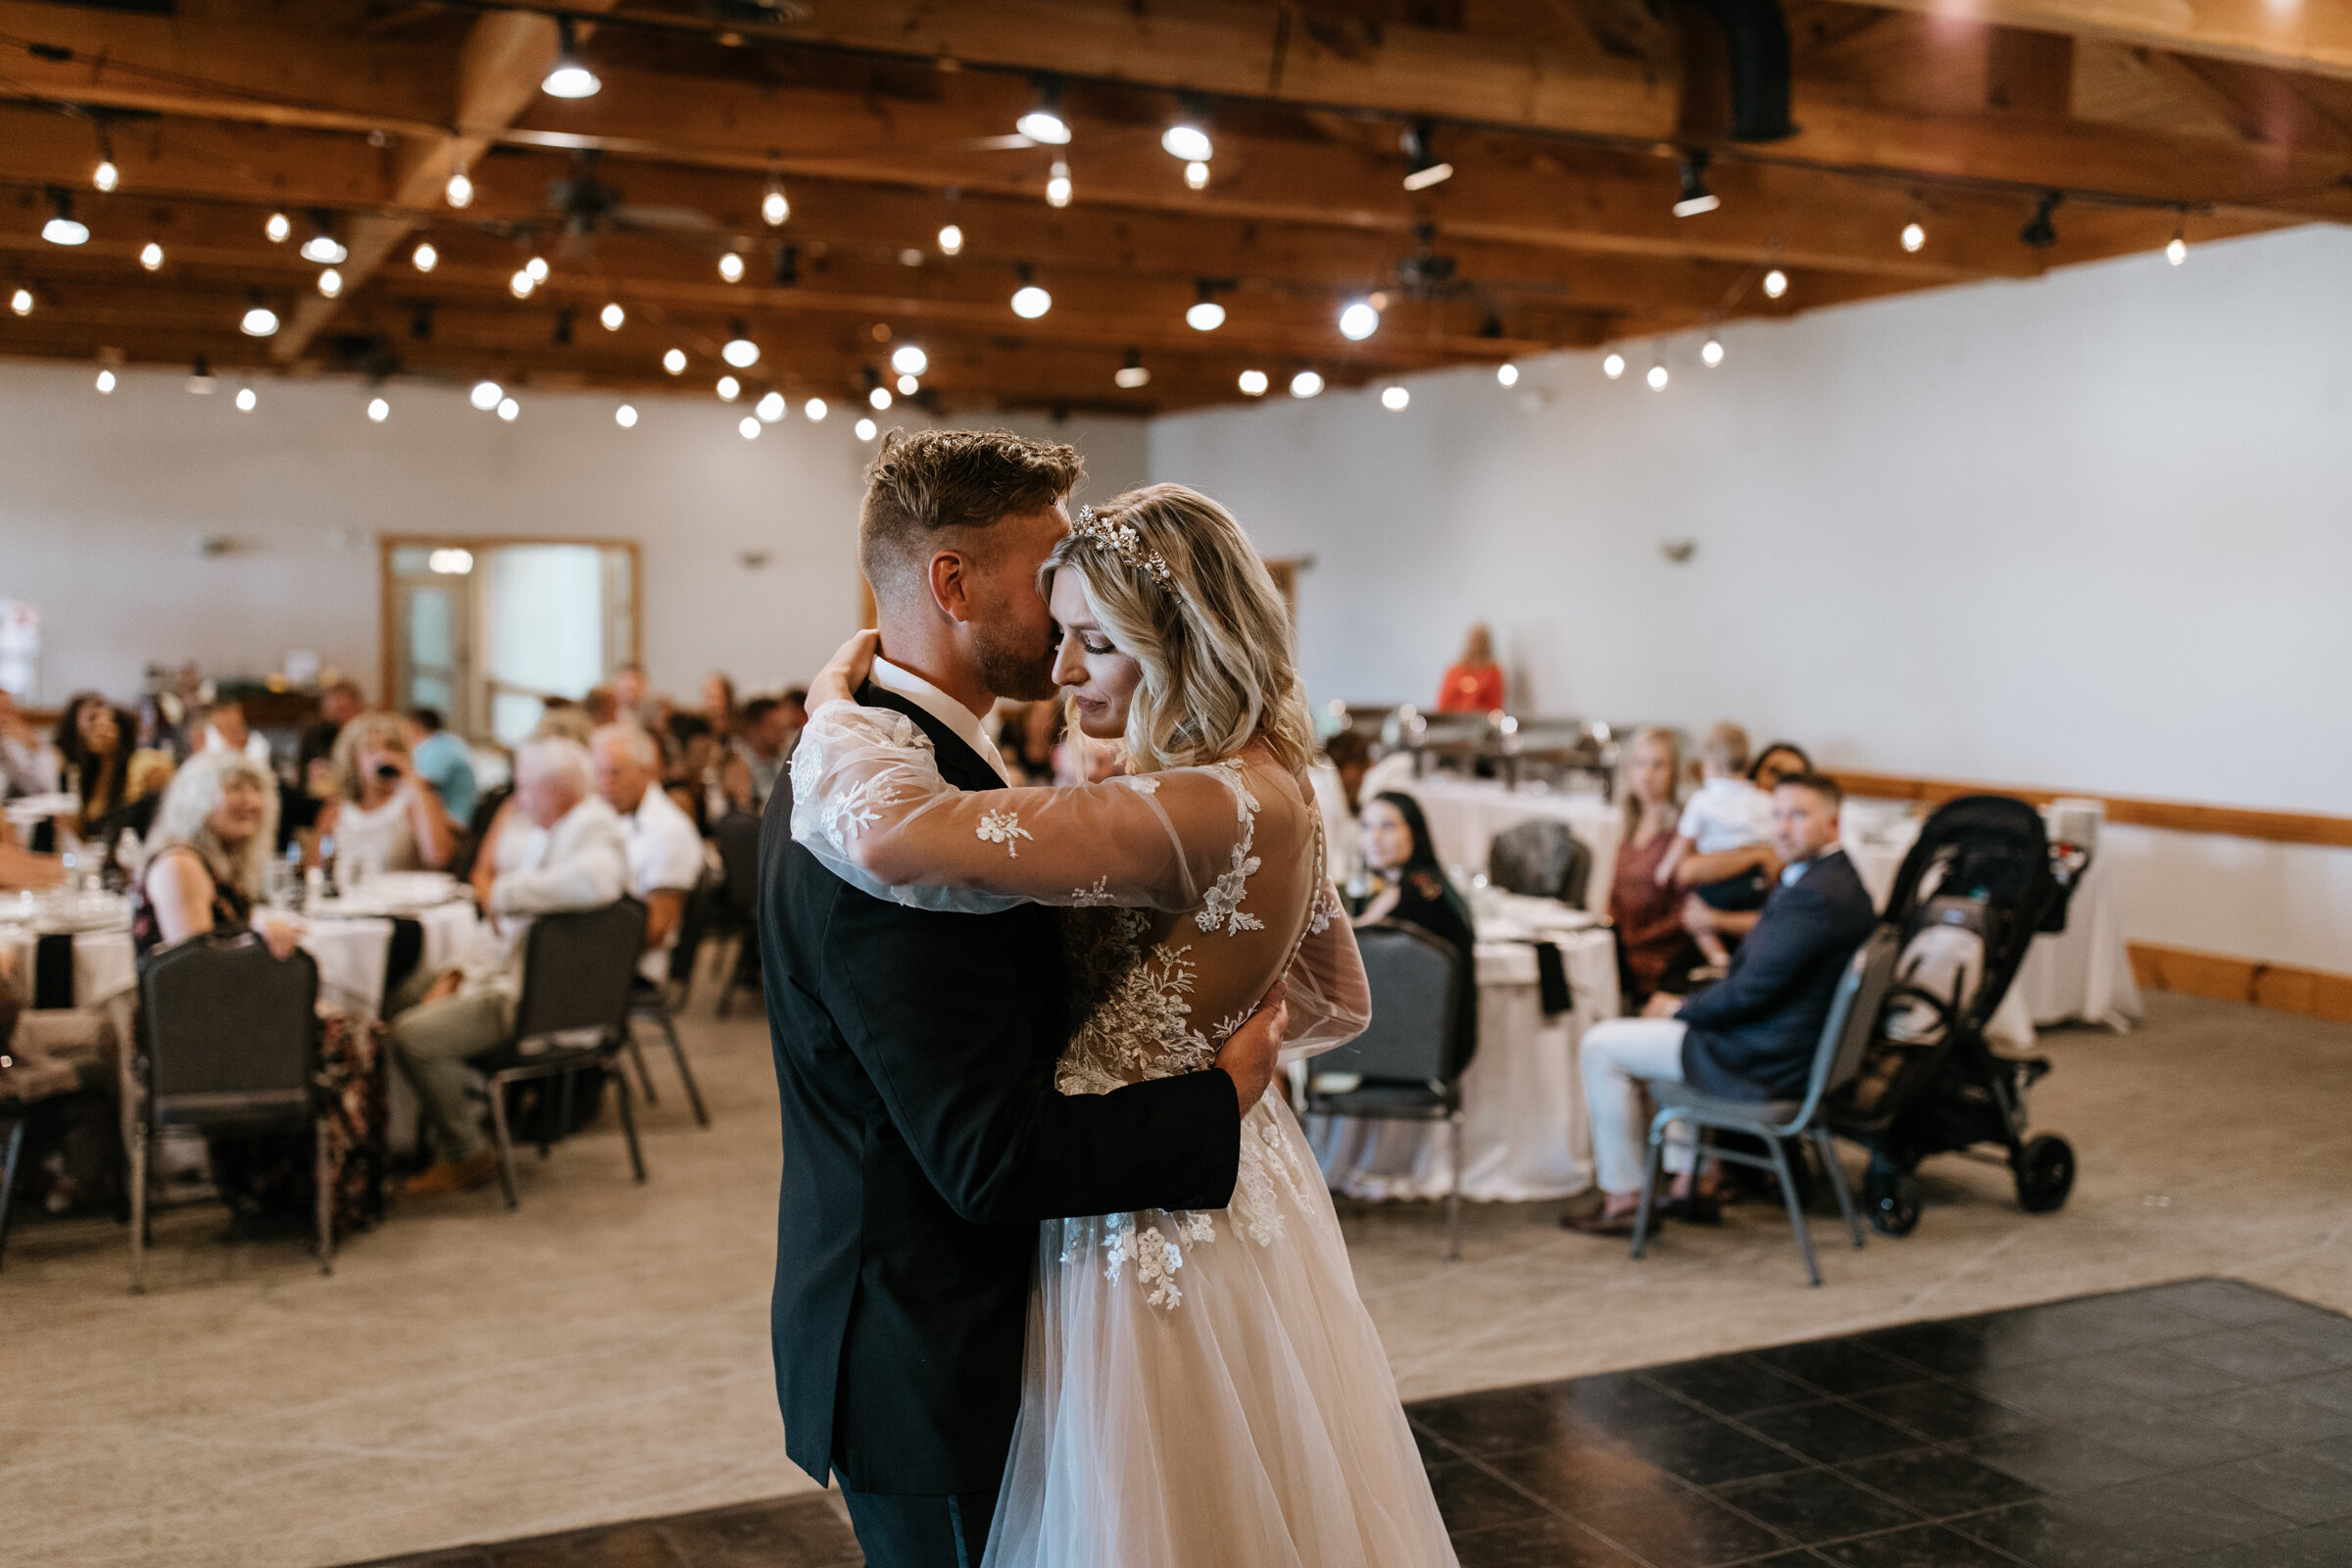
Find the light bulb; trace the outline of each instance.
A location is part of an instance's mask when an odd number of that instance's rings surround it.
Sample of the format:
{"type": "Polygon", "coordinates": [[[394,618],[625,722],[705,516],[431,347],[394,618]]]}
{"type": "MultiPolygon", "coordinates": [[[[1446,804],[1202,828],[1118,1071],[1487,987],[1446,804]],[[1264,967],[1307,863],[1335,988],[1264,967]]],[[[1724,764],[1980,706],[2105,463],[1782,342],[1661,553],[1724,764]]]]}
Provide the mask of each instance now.
{"type": "Polygon", "coordinates": [[[747,337],[739,335],[732,338],[722,347],[721,357],[729,365],[737,368],[747,368],[757,364],[761,356],[758,345],[747,337]]]}
{"type": "MultiPolygon", "coordinates": [[[[13,314],[22,317],[28,316],[34,308],[34,297],[28,288],[19,287],[14,292],[11,298],[11,307],[13,314]]],[[[274,318],[272,318],[271,330],[274,330],[274,318]]]]}
{"type": "Polygon", "coordinates": [[[721,401],[732,402],[740,395],[740,384],[736,377],[729,375],[724,375],[716,382],[714,390],[721,401]]]}
{"type": "Polygon", "coordinates": [[[1241,372],[1238,380],[1239,388],[1246,396],[1254,397],[1262,396],[1269,388],[1269,379],[1265,372],[1251,368],[1241,372]]]}
{"type": "Polygon", "coordinates": [[[1785,272],[1776,268],[1767,272],[1763,280],[1763,289],[1768,298],[1778,300],[1788,292],[1788,280],[1785,272]]]}
{"type": "Polygon", "coordinates": [[[869,441],[874,440],[878,433],[878,426],[872,418],[860,416],[854,427],[854,432],[860,441],[869,441]]]}
{"type": "Polygon", "coordinates": [[[1199,331],[1211,331],[1222,325],[1226,318],[1226,310],[1221,304],[1212,300],[1201,300],[1189,307],[1185,318],[1188,325],[1199,331]]]}
{"type": "Polygon", "coordinates": [[[745,271],[745,264],[740,254],[731,251],[721,256],[717,265],[718,271],[724,281],[734,283],[740,281],[745,271]]]}
{"type": "Polygon", "coordinates": [[[250,306],[240,321],[240,329],[246,336],[267,337],[276,333],[280,324],[279,318],[275,313],[263,304],[256,303],[250,306]]]}
{"type": "Polygon", "coordinates": [[[807,417],[813,422],[820,422],[825,419],[829,411],[828,406],[824,399],[812,396],[805,402],[804,411],[807,417]]]}
{"type": "Polygon", "coordinates": [[[745,439],[755,439],[760,433],[761,425],[760,419],[747,415],[738,424],[738,430],[745,439]]]}
{"type": "Polygon", "coordinates": [[[517,299],[527,299],[536,287],[536,282],[527,270],[518,270],[511,275],[509,287],[512,293],[517,299]]]}
{"type": "Polygon", "coordinates": [[[894,349],[891,360],[892,368],[903,374],[918,376],[927,372],[928,363],[926,352],[917,345],[908,342],[894,349]]]}
{"type": "Polygon", "coordinates": [[[1701,346],[1700,357],[1703,365],[1710,368],[1720,366],[1725,356],[1724,347],[1718,339],[1710,338],[1701,346]]]}
{"type": "Polygon", "coordinates": [[[1205,131],[1193,123],[1181,122],[1164,130],[1161,145],[1170,155],[1189,163],[1204,163],[1212,157],[1212,145],[1205,131]]]}
{"type": "Polygon", "coordinates": [[[322,228],[306,241],[298,253],[306,260],[321,266],[337,266],[347,259],[347,249],[322,228]]]}
{"type": "Polygon", "coordinates": [[[258,396],[252,387],[242,387],[238,392],[234,400],[234,405],[239,412],[252,412],[258,407],[258,396]]]}
{"type": "Polygon", "coordinates": [[[1361,341],[1371,336],[1379,328],[1380,313],[1368,302],[1359,300],[1347,305],[1340,314],[1338,324],[1342,335],[1352,341],[1361,341]]]}
{"type": "Polygon", "coordinates": [[[1066,163],[1056,161],[1052,167],[1046,189],[1046,195],[1050,206],[1058,209],[1067,207],[1072,199],[1072,184],[1066,163]]]}
{"type": "Polygon", "coordinates": [[[616,408],[614,417],[616,424],[623,428],[633,428],[638,420],[638,415],[633,406],[625,403],[616,408]]]}
{"type": "Polygon", "coordinates": [[[1185,176],[1188,187],[1196,191],[1204,189],[1209,181],[1209,166],[1206,162],[1195,161],[1187,164],[1185,171],[1185,176]]]}
{"type": "Polygon", "coordinates": [[[1324,377],[1312,369],[1302,369],[1294,376],[1290,384],[1290,391],[1293,398],[1305,399],[1317,396],[1325,387],[1324,377]]]}
{"type": "Polygon", "coordinates": [[[1519,377],[1519,370],[1514,364],[1506,363],[1497,368],[1496,378],[1500,385],[1507,388],[1515,385],[1519,377]]]}
{"type": "Polygon", "coordinates": [[[687,368],[687,356],[680,349],[673,347],[664,352],[662,363],[665,371],[674,376],[682,373],[687,368]]]}
{"type": "Polygon", "coordinates": [[[503,399],[497,405],[496,412],[500,419],[511,422],[518,416],[519,406],[516,400],[510,396],[503,399]]]}
{"type": "Polygon", "coordinates": [[[913,396],[919,389],[919,379],[911,374],[902,374],[897,377],[896,385],[898,393],[903,396],[913,396]]]}
{"type": "Polygon", "coordinates": [[[559,61],[542,81],[542,90],[552,96],[574,100],[595,96],[601,89],[601,79],[576,58],[565,56],[559,61]]]}
{"type": "Polygon", "coordinates": [[[2182,265],[2186,257],[2187,248],[2183,239],[2177,234],[2165,248],[2165,254],[2169,263],[2176,267],[2182,265]]]}
{"type": "Polygon", "coordinates": [[[390,408],[387,400],[379,396],[370,400],[366,409],[368,418],[371,421],[380,423],[388,418],[390,408]]]}
{"type": "Polygon", "coordinates": [[[1382,390],[1381,399],[1383,407],[1391,412],[1401,412],[1409,406],[1410,396],[1408,389],[1400,385],[1392,385],[1382,390]]]}
{"type": "Polygon", "coordinates": [[[959,254],[964,242],[964,237],[959,225],[950,222],[942,227],[938,235],[938,246],[943,255],[952,257],[959,254]]]}
{"type": "Polygon", "coordinates": [[[625,313],[623,307],[616,302],[610,302],[600,312],[600,323],[609,331],[617,331],[625,322],[625,313]]]}
{"type": "Polygon", "coordinates": [[[110,160],[102,159],[93,172],[92,180],[93,186],[102,193],[110,193],[116,189],[120,179],[119,168],[110,160]]]}
{"type": "Polygon", "coordinates": [[[338,270],[332,268],[327,268],[318,274],[317,281],[318,290],[323,296],[329,299],[337,298],[342,290],[343,280],[338,270]]]}
{"type": "Polygon", "coordinates": [[[429,241],[419,241],[413,251],[412,262],[416,271],[429,273],[437,265],[439,258],[437,250],[429,241]]]}
{"type": "Polygon", "coordinates": [[[1149,384],[1151,377],[1150,368],[1138,363],[1123,366],[1114,371],[1114,384],[1122,389],[1129,390],[1139,389],[1149,384]]]}
{"type": "Polygon", "coordinates": [[[1906,252],[1915,253],[1922,249],[1926,242],[1926,230],[1917,220],[1906,223],[1900,234],[1900,243],[1906,252]]]}
{"type": "Polygon", "coordinates": [[[760,212],[763,220],[769,226],[779,226],[788,220],[791,211],[789,201],[780,185],[771,182],[762,196],[760,212]]]}
{"type": "Polygon", "coordinates": [[[101,368],[96,378],[96,390],[102,394],[111,394],[116,388],[118,379],[114,370],[110,368],[101,368]]]}
{"type": "Polygon", "coordinates": [[[159,242],[151,241],[144,246],[139,254],[139,262],[143,269],[151,272],[159,270],[165,263],[165,253],[159,242]]]}
{"type": "Polygon", "coordinates": [[[892,405],[893,396],[889,389],[877,386],[870,390],[867,400],[871,408],[877,412],[887,411],[892,405]]]}
{"type": "Polygon", "coordinates": [[[501,386],[494,381],[485,379],[475,384],[469,391],[469,401],[476,410],[487,412],[496,409],[505,395],[501,386]]]}
{"type": "Polygon", "coordinates": [[[1604,357],[1601,367],[1606,377],[1613,380],[1621,377],[1626,368],[1626,363],[1621,354],[1612,352],[1604,357]]]}
{"type": "Polygon", "coordinates": [[[533,255],[526,261],[524,269],[530,275],[534,282],[544,282],[550,274],[550,265],[540,256],[533,255]]]}
{"type": "Polygon", "coordinates": [[[1654,391],[1663,390],[1668,383],[1669,373],[1663,365],[1653,365],[1648,371],[1645,378],[1648,386],[1654,391]]]}
{"type": "Polygon", "coordinates": [[[1026,284],[1015,292],[1011,299],[1011,308],[1016,315],[1031,319],[1043,317],[1052,308],[1052,298],[1046,289],[1034,284],[1026,284]]]}
{"type": "Polygon", "coordinates": [[[462,209],[469,205],[474,195],[474,184],[461,168],[452,173],[445,185],[445,199],[450,207],[462,209]]]}
{"type": "Polygon", "coordinates": [[[1042,102],[1016,120],[1016,130],[1032,142],[1055,146],[1066,145],[1072,138],[1067,124],[1059,116],[1054,105],[1042,102]]]}
{"type": "Polygon", "coordinates": [[[291,229],[290,220],[283,212],[273,212],[266,221],[265,230],[268,238],[273,243],[282,243],[289,237],[291,229]]]}
{"type": "Polygon", "coordinates": [[[77,246],[86,242],[89,237],[88,227],[72,217],[68,198],[61,192],[55,196],[56,214],[47,220],[41,231],[44,241],[62,246],[77,246]]]}
{"type": "Polygon", "coordinates": [[[775,422],[784,418],[787,413],[787,404],[779,392],[772,390],[762,396],[755,406],[755,415],[763,422],[775,422]]]}

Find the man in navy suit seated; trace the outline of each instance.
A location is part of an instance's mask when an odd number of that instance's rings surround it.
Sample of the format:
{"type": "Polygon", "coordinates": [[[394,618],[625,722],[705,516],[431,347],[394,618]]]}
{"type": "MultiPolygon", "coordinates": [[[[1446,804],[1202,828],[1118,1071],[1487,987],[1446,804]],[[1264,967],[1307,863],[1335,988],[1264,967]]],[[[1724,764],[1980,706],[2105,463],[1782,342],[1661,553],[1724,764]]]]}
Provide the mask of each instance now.
{"type": "MultiPolygon", "coordinates": [[[[1801,1098],[1841,971],[1876,923],[1873,901],[1838,844],[1841,792],[1833,780],[1807,772],[1783,778],[1774,790],[1774,844],[1786,867],[1721,982],[1690,997],[1656,996],[1641,1017],[1606,1021],[1592,1028],[1581,1045],[1581,1061],[1598,1180],[1606,1200],[1599,1210],[1563,1219],[1569,1228],[1594,1234],[1630,1234],[1640,1202],[1647,1121],[1641,1091],[1642,1082],[1687,1082],[1717,1097],[1760,1101],[1801,1098]]],[[[1686,1128],[1668,1137],[1664,1157],[1678,1199],[1690,1199],[1694,1149],[1686,1128]]]]}

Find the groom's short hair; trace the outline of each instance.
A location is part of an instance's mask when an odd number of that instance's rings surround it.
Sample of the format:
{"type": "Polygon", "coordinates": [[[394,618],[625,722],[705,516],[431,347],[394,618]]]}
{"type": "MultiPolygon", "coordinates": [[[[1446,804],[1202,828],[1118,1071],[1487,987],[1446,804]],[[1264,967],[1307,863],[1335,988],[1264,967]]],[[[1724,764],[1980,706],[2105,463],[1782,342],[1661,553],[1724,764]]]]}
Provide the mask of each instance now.
{"type": "Polygon", "coordinates": [[[894,597],[914,584],[931,556],[943,547],[977,548],[982,541],[972,536],[1004,516],[1051,506],[1073,490],[1084,473],[1083,460],[1071,446],[1026,438],[1006,431],[924,430],[892,432],[869,466],[860,521],[860,565],[878,597],[894,597]]]}

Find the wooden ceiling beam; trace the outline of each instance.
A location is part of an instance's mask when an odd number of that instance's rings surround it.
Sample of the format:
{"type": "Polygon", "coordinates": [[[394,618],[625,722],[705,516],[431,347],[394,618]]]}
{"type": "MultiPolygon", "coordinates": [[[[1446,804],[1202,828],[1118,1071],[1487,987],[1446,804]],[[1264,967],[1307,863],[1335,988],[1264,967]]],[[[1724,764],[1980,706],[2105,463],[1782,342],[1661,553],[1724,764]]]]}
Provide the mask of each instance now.
{"type": "Polygon", "coordinates": [[[1969,20],[2047,32],[2112,40],[2145,47],[2352,80],[2352,7],[2341,0],[2308,0],[2284,6],[2269,0],[2198,0],[2193,4],[2151,5],[2140,0],[1872,0],[1877,5],[1939,18],[1964,17],[1969,20]]]}

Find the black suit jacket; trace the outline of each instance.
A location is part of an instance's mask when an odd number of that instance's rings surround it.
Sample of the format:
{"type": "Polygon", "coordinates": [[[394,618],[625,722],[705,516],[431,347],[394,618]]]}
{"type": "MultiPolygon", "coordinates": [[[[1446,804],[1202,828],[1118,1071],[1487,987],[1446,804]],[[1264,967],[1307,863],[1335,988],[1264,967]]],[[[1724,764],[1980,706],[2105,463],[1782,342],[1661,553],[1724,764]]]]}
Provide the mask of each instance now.
{"type": "MultiPolygon", "coordinates": [[[[1220,1208],[1229,1204],[1238,1169],[1240,1115],[1232,1081],[1220,1071],[1181,1075],[1097,1096],[1060,1096],[1053,1072],[1066,1037],[1057,913],[1033,905],[987,916],[917,910],[873,898],[844,883],[790,838],[791,790],[776,790],[761,821],[759,937],[782,1110],[785,1156],[771,1325],[776,1375],[790,1456],[820,1483],[836,1470],[852,1491],[932,1494],[994,1492],[1002,1478],[1019,1399],[1027,1303],[1042,1219],[1152,1208],[1220,1208]]],[[[961,789],[1001,789],[1000,777],[955,735],[914,705],[869,684],[858,701],[906,712],[932,738],[943,776],[961,789]]]]}
{"type": "Polygon", "coordinates": [[[1675,1016],[1689,1024],[1682,1050],[1684,1077],[1692,1086],[1719,1096],[1757,1100],[1801,1098],[1842,968],[1877,922],[1872,900],[1842,850],[1818,857],[1794,883],[1773,889],[1757,923],[1741,942],[1723,980],[1684,1003],[1675,1016]]]}

